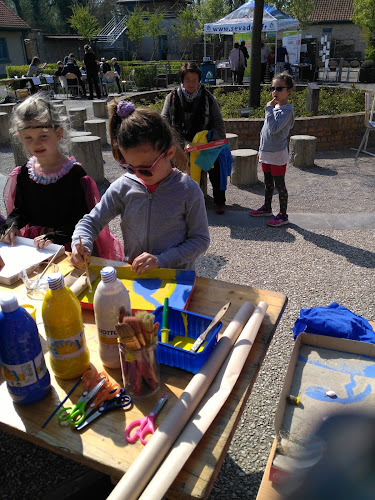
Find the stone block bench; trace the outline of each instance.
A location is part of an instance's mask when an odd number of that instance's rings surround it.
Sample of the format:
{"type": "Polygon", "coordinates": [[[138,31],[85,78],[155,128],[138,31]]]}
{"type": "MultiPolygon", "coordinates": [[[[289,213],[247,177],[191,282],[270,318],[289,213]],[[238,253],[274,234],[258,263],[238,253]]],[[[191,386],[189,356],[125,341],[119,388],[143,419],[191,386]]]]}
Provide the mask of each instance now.
{"type": "Polygon", "coordinates": [[[255,185],[258,181],[257,169],[258,167],[258,151],[251,149],[239,149],[231,151],[234,161],[232,164],[232,171],[230,180],[233,185],[255,185]]]}

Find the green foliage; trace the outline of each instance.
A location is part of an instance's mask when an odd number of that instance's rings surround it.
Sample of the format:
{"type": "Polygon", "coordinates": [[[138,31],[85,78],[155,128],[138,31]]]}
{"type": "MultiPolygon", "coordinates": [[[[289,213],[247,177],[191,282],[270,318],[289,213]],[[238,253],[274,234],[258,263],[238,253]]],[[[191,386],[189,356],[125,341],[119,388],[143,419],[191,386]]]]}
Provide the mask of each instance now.
{"type": "Polygon", "coordinates": [[[128,20],[126,24],[127,28],[127,34],[129,39],[133,42],[135,47],[135,51],[132,58],[136,59],[138,55],[141,43],[143,38],[147,32],[147,23],[144,18],[145,14],[142,8],[137,4],[133,12],[129,14],[128,20]]]}
{"type": "Polygon", "coordinates": [[[99,21],[89,13],[88,7],[80,5],[76,0],[71,7],[72,15],[69,19],[70,26],[80,35],[86,39],[91,42],[92,39],[100,32],[99,21]]]}
{"type": "Polygon", "coordinates": [[[200,3],[200,5],[196,4],[194,8],[195,16],[199,24],[200,29],[196,30],[198,34],[203,34],[204,28],[204,24],[208,23],[213,22],[225,16],[229,13],[231,9],[228,4],[225,0],[205,0],[200,3]]]}
{"type": "Polygon", "coordinates": [[[353,3],[354,8],[352,20],[355,24],[361,28],[363,32],[363,36],[366,42],[366,57],[369,59],[375,59],[375,39],[374,35],[375,31],[375,4],[374,0],[354,0],[353,3]]]}
{"type": "Polygon", "coordinates": [[[172,28],[175,32],[184,42],[184,51],[182,57],[183,59],[187,51],[188,53],[189,42],[197,37],[196,23],[196,19],[194,9],[190,7],[185,8],[177,17],[178,24],[173,26],[172,28]]]}
{"type": "Polygon", "coordinates": [[[147,27],[147,32],[149,36],[153,38],[154,45],[153,46],[153,53],[151,57],[151,61],[155,58],[156,54],[157,45],[159,37],[167,32],[165,28],[161,24],[164,20],[165,15],[163,11],[159,9],[157,9],[153,12],[146,11],[145,14],[148,18],[147,27]]]}

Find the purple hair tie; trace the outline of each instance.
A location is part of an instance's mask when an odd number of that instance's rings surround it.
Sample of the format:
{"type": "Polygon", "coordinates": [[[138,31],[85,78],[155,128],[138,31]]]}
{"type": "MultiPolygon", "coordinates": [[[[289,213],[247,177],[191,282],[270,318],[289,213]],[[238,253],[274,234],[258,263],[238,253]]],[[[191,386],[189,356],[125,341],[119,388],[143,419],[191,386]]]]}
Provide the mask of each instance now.
{"type": "Polygon", "coordinates": [[[130,102],[125,100],[121,100],[117,105],[117,115],[121,118],[123,119],[127,117],[134,112],[135,108],[133,104],[133,103],[130,102]]]}

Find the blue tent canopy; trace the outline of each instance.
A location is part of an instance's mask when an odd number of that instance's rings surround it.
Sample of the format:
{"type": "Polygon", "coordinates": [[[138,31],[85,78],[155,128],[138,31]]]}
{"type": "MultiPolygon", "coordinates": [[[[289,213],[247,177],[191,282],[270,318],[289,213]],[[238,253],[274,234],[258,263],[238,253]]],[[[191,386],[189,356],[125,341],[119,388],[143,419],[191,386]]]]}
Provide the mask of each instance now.
{"type": "MultiPolygon", "coordinates": [[[[253,28],[253,22],[255,1],[251,0],[246,3],[223,18],[215,22],[206,24],[204,26],[204,34],[227,34],[251,32],[253,28]]],[[[262,32],[273,32],[293,28],[299,26],[299,21],[288,14],[269,6],[264,5],[262,32]]]]}

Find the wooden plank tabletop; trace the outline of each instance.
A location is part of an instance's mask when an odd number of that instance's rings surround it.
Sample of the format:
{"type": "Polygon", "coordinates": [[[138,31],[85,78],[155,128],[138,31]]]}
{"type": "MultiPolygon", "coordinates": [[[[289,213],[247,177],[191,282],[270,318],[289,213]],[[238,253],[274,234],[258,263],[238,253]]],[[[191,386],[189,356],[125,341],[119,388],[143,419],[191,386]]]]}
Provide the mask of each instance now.
{"type": "MultiPolygon", "coordinates": [[[[133,420],[147,414],[163,392],[168,392],[169,399],[156,420],[156,425],[162,421],[163,417],[183,391],[193,375],[182,370],[161,365],[161,387],[157,394],[144,400],[135,400],[133,408],[127,411],[118,410],[110,412],[79,432],[69,426],[62,426],[54,416],[44,429],[40,427],[73,386],[77,379],[67,381],[56,379],[50,369],[52,387],[48,396],[39,402],[25,406],[14,404],[8,393],[4,379],[0,377],[0,428],[8,432],[107,474],[119,480],[144,447],[138,442],[131,445],[126,442],[124,432],[126,425],[133,420]]],[[[223,319],[222,332],[244,302],[249,301],[256,305],[261,299],[270,305],[242,373],[228,400],[167,493],[166,498],[207,498],[221,466],[268,347],[286,304],[286,296],[280,293],[203,278],[198,278],[189,306],[189,310],[213,317],[226,302],[231,301],[232,305],[223,319]]],[[[83,310],[86,336],[92,363],[99,372],[103,369],[98,352],[98,343],[93,311],[83,310]]],[[[44,329],[40,314],[41,302],[32,301],[26,297],[24,285],[18,282],[10,287],[0,285],[0,292],[13,291],[19,298],[19,303],[33,303],[37,308],[37,321],[44,351],[47,352],[44,329]]],[[[82,392],[82,385],[79,385],[65,405],[77,402],[82,392]]],[[[62,258],[58,264],[63,275],[71,267],[68,258],[62,258]]],[[[109,375],[122,384],[121,371],[106,369],[109,375]]],[[[108,265],[112,262],[93,258],[92,265],[108,265]]],[[[44,357],[49,368],[49,353],[44,357]]]]}

